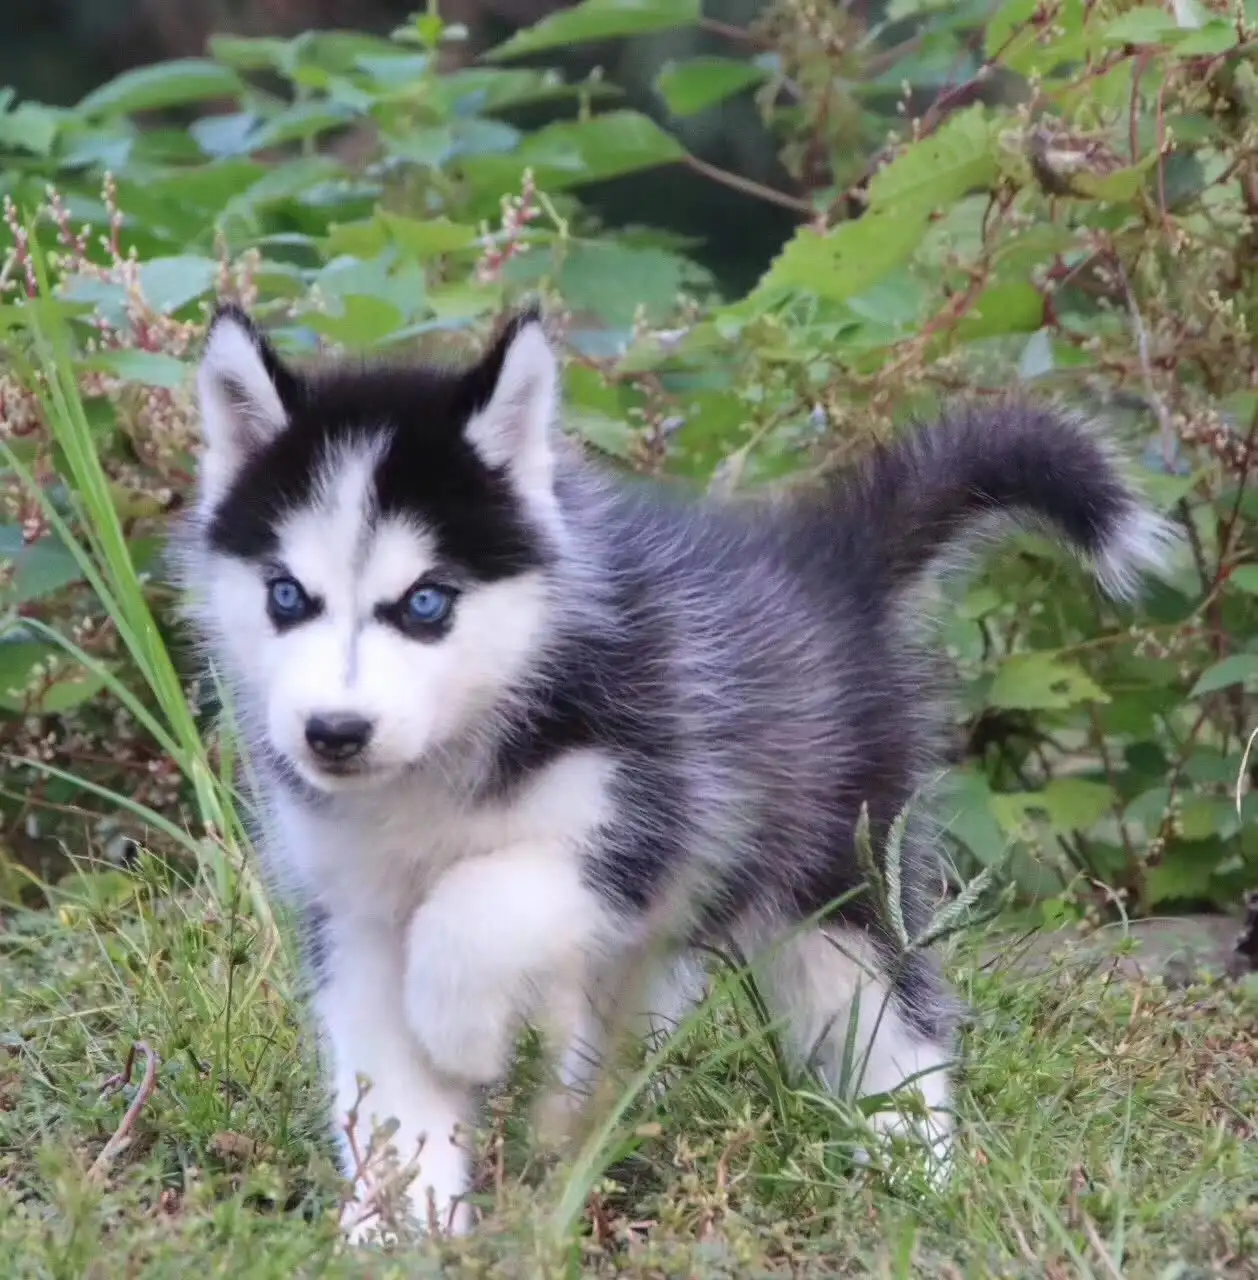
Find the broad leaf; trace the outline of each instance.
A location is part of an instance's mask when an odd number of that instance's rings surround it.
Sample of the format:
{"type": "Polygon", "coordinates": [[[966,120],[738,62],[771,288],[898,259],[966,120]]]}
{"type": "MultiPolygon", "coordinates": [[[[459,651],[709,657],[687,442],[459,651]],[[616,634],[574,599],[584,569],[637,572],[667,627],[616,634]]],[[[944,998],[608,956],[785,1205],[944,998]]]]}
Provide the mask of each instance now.
{"type": "Polygon", "coordinates": [[[671,62],[665,65],[656,78],[655,87],[672,115],[682,117],[704,110],[766,79],[768,73],[751,62],[719,57],[699,57],[680,62],[671,62]]]}
{"type": "Polygon", "coordinates": [[[1052,779],[1043,789],[1033,791],[993,794],[990,802],[992,811],[1004,830],[1012,834],[1017,832],[1029,816],[1040,815],[1057,831],[1087,829],[1112,810],[1115,797],[1112,789],[1106,784],[1073,777],[1052,779]]]}
{"type": "Polygon", "coordinates": [[[505,59],[570,45],[647,34],[696,24],[701,16],[701,0],[585,0],[581,4],[552,13],[533,26],[518,32],[486,55],[489,60],[505,59]]]}
{"type": "Polygon", "coordinates": [[[1108,696],[1081,667],[1074,663],[1063,661],[1049,653],[1035,652],[1012,655],[1005,660],[997,672],[988,693],[989,705],[1008,709],[1043,710],[1062,709],[1085,702],[1107,702],[1108,696]]]}
{"type": "Polygon", "coordinates": [[[165,258],[153,258],[140,266],[140,282],[145,296],[154,309],[163,312],[174,312],[213,289],[220,268],[218,263],[211,259],[191,256],[180,256],[165,258]]]}
{"type": "Polygon", "coordinates": [[[1239,684],[1258,679],[1258,654],[1243,653],[1229,656],[1209,666],[1201,675],[1191,691],[1190,697],[1200,697],[1239,684]]]}
{"type": "Polygon", "coordinates": [[[165,62],[128,71],[88,94],[78,104],[77,110],[82,116],[122,115],[165,108],[209,99],[235,97],[244,87],[236,73],[228,67],[206,59],[188,58],[165,62]]]}
{"type": "Polygon", "coordinates": [[[862,294],[908,258],[919,243],[927,219],[913,211],[882,207],[869,209],[862,217],[842,224],[824,235],[811,228],[800,228],[745,301],[730,310],[735,314],[746,314],[788,291],[798,291],[836,302],[862,294]]]}
{"type": "Polygon", "coordinates": [[[127,382],[152,387],[175,388],[184,384],[191,374],[186,363],[166,353],[129,348],[101,352],[84,363],[86,368],[103,370],[113,374],[127,382]]]}
{"type": "Polygon", "coordinates": [[[925,214],[936,208],[950,205],[975,189],[988,186],[996,177],[997,165],[994,129],[983,106],[976,105],[957,113],[927,137],[911,145],[871,179],[869,190],[869,208],[894,207],[899,214],[910,208],[925,214]]]}
{"type": "Polygon", "coordinates": [[[0,561],[11,565],[5,585],[0,587],[0,607],[7,608],[25,604],[51,594],[81,579],[81,571],[73,554],[52,536],[46,536],[31,544],[25,543],[18,525],[0,526],[0,561]]]}

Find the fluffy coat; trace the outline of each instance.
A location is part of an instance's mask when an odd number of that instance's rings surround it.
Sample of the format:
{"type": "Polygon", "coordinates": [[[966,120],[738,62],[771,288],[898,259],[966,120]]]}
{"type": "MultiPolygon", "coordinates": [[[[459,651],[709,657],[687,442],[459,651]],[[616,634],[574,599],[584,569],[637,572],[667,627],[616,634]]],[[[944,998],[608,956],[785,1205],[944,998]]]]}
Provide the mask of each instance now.
{"type": "MultiPolygon", "coordinates": [[[[346,1115],[362,1072],[372,1083],[359,1119],[363,1149],[373,1122],[394,1118],[403,1159],[422,1141],[419,1181],[443,1225],[466,1227],[467,1162],[455,1132],[473,1121],[477,1087],[502,1076],[525,1021],[550,1033],[565,1097],[579,1098],[598,1066],[608,1012],[675,1021],[702,991],[694,947],[732,939],[751,960],[790,1050],[836,1091],[889,1094],[908,1081],[921,1090],[929,1118],[918,1127],[947,1166],[953,1004],[930,954],[905,947],[873,904],[853,841],[864,805],[875,850],[941,759],[935,666],[920,618],[931,584],[1014,521],[1047,530],[1091,564],[1111,593],[1127,596],[1172,544],[1171,528],[1144,506],[1102,437],[1069,415],[1016,403],[959,409],[934,426],[909,432],[824,488],[787,500],[701,501],[591,465],[557,431],[559,368],[536,313],[509,321],[480,360],[466,368],[325,366],[300,372],[287,367],[243,313],[225,308],[213,323],[199,379],[205,441],[196,507],[183,541],[183,573],[196,625],[231,695],[260,780],[266,862],[315,927],[319,980],[314,1000],[330,1053],[338,1118],[346,1115]]],[[[900,905],[909,938],[927,925],[939,882],[930,829],[913,809],[902,843],[900,905]]],[[[876,1122],[894,1132],[901,1118],[891,1109],[876,1122]]]]}

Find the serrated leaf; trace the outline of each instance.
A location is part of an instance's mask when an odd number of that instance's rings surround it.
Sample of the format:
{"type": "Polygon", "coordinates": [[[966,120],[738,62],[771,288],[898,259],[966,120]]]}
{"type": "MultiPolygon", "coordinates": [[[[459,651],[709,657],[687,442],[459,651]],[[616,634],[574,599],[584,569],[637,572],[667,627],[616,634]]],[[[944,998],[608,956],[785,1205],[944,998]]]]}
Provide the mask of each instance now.
{"type": "Polygon", "coordinates": [[[25,542],[19,525],[0,526],[0,562],[12,567],[6,571],[6,585],[0,587],[0,606],[9,608],[27,603],[51,594],[64,587],[81,580],[82,574],[74,555],[52,536],[46,536],[31,544],[25,542]]]}
{"type": "Polygon", "coordinates": [[[1109,697],[1079,665],[1061,660],[1051,653],[1037,652],[1013,655],[1005,659],[995,676],[988,692],[988,704],[994,707],[1031,710],[1063,709],[1088,701],[1109,702],[1109,697]]]}
{"type": "Polygon", "coordinates": [[[287,70],[292,63],[294,42],[272,37],[251,37],[215,35],[209,39],[209,50],[216,60],[241,71],[287,70]]]}
{"type": "Polygon", "coordinates": [[[248,138],[249,152],[256,152],[314,138],[323,133],[344,127],[355,118],[356,113],[350,108],[323,100],[314,100],[295,104],[261,124],[248,138]]]}
{"type": "Polygon", "coordinates": [[[257,123],[258,117],[250,112],[238,112],[205,117],[193,123],[189,131],[190,135],[206,155],[218,158],[248,154],[251,149],[251,137],[257,123]]]}
{"type": "Polygon", "coordinates": [[[404,317],[397,307],[385,299],[358,294],[346,294],[340,300],[339,314],[334,315],[326,312],[312,313],[303,318],[306,325],[317,332],[351,349],[362,349],[380,344],[397,333],[404,323],[404,317]]]}
{"type": "Polygon", "coordinates": [[[216,98],[233,98],[241,92],[243,85],[237,74],[227,67],[207,59],[187,58],[158,63],[128,71],[86,95],[78,104],[77,110],[82,116],[125,115],[216,98]]]}
{"type": "Polygon", "coordinates": [[[1213,664],[1201,674],[1190,693],[1190,697],[1198,697],[1258,678],[1258,654],[1241,653],[1232,655],[1213,664]]]}
{"type": "Polygon", "coordinates": [[[491,61],[506,59],[564,46],[647,34],[696,24],[701,16],[701,0],[585,0],[581,4],[550,14],[532,26],[515,34],[484,56],[491,61]]]}
{"type": "Polygon", "coordinates": [[[427,220],[419,220],[381,211],[377,216],[393,240],[403,251],[421,262],[449,253],[476,245],[478,233],[474,227],[454,222],[444,217],[427,220]]]}
{"type": "Polygon", "coordinates": [[[654,85],[672,116],[683,117],[698,113],[766,79],[768,74],[761,68],[747,61],[712,56],[691,58],[683,62],[669,62],[660,70],[654,85]]]}
{"type": "Polygon", "coordinates": [[[857,220],[844,222],[825,235],[807,226],[798,230],[746,300],[731,310],[734,314],[747,311],[778,293],[797,290],[828,300],[841,301],[863,293],[881,280],[890,271],[908,258],[920,241],[926,218],[909,211],[885,208],[871,208],[857,220]]]}
{"type": "Polygon", "coordinates": [[[1252,564],[1237,566],[1230,574],[1227,580],[1229,584],[1239,590],[1252,594],[1258,595],[1258,565],[1252,564]]]}
{"type": "Polygon", "coordinates": [[[1178,29],[1175,19],[1163,9],[1150,6],[1140,6],[1129,10],[1107,23],[1102,30],[1103,39],[1107,44],[1129,45],[1160,44],[1177,35],[1178,29]]]}
{"type": "Polygon", "coordinates": [[[49,156],[60,129],[62,113],[52,108],[34,103],[22,102],[11,112],[0,115],[0,149],[19,149],[41,156],[49,156]]]}
{"type": "Polygon", "coordinates": [[[1112,789],[1106,784],[1080,778],[1066,777],[1051,780],[1044,788],[1034,791],[993,794],[990,802],[993,813],[1005,831],[1015,834],[1027,818],[1036,814],[1042,815],[1054,829],[1061,831],[1087,829],[1112,810],[1115,796],[1112,789]]]}
{"type": "Polygon", "coordinates": [[[182,361],[166,353],[127,348],[103,352],[84,362],[86,368],[104,370],[128,382],[151,387],[174,388],[182,386],[189,376],[188,366],[182,361]]]}
{"type": "Polygon", "coordinates": [[[1032,333],[1042,327],[1044,316],[1044,299],[1040,291],[1027,281],[999,280],[986,287],[974,305],[960,321],[955,330],[957,342],[967,342],[990,336],[1020,333],[1032,333]]]}
{"type": "Polygon", "coordinates": [[[141,264],[139,270],[140,282],[144,295],[154,309],[166,313],[177,311],[188,303],[212,291],[221,268],[215,260],[188,255],[172,257],[153,258],[141,264]]]}
{"type": "Polygon", "coordinates": [[[12,712],[35,710],[51,713],[63,712],[91,697],[104,686],[102,677],[88,674],[81,666],[69,659],[59,647],[48,643],[28,641],[0,641],[0,708],[12,712]],[[51,660],[56,662],[56,677],[52,684],[36,698],[27,692],[30,686],[37,683],[33,675],[36,665],[51,660]]]}
{"type": "Polygon", "coordinates": [[[869,186],[869,208],[894,206],[897,210],[918,209],[925,213],[953,203],[975,189],[986,187],[996,178],[997,166],[993,127],[983,106],[979,104],[956,113],[932,134],[910,146],[873,177],[869,186]]]}
{"type": "Polygon", "coordinates": [[[958,769],[945,783],[939,799],[939,813],[942,826],[949,836],[965,845],[983,866],[994,867],[1004,862],[1010,847],[1010,838],[995,819],[991,805],[993,797],[987,778],[982,772],[973,768],[958,769]]]}
{"type": "Polygon", "coordinates": [[[1177,58],[1215,56],[1234,49],[1240,41],[1235,23],[1219,19],[1213,19],[1196,30],[1191,31],[1175,43],[1173,53],[1177,58]]]}
{"type": "Polygon", "coordinates": [[[1173,901],[1187,902],[1212,899],[1217,858],[1202,855],[1201,845],[1190,843],[1174,844],[1166,849],[1158,863],[1147,871],[1146,892],[1150,906],[1173,901]]]}
{"type": "Polygon", "coordinates": [[[1025,76],[1035,73],[1046,75],[1064,63],[1081,62],[1098,38],[1094,28],[1085,22],[1085,0],[1062,0],[1054,6],[1051,28],[1041,21],[1034,20],[1041,11],[1041,0],[1008,0],[987,23],[984,44],[986,56],[1003,67],[1025,76]]]}
{"type": "Polygon", "coordinates": [[[513,159],[520,166],[527,166],[558,179],[562,185],[575,186],[682,160],[686,154],[681,145],[647,116],[628,110],[611,112],[583,120],[558,122],[543,128],[526,138],[513,159]]]}
{"type": "MultiPolygon", "coordinates": [[[[614,241],[574,244],[564,260],[558,283],[561,292],[570,308],[591,313],[611,327],[630,328],[638,307],[643,308],[648,321],[661,322],[675,305],[678,293],[687,285],[703,278],[703,274],[683,257],[652,246],[637,248],[614,241]]],[[[550,265],[539,254],[532,265],[534,270],[548,270],[550,265]]]]}
{"type": "Polygon", "coordinates": [[[630,425],[622,420],[591,409],[578,408],[567,414],[569,429],[580,438],[608,455],[624,460],[632,457],[636,434],[630,425]]]}

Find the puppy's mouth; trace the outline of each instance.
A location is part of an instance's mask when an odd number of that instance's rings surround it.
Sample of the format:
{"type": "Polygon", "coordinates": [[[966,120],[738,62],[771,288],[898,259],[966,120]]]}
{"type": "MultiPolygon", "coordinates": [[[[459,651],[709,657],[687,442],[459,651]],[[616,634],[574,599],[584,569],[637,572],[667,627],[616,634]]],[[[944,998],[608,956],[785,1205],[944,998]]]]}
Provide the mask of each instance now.
{"type": "Polygon", "coordinates": [[[386,783],[396,775],[397,770],[362,757],[344,761],[331,761],[305,755],[294,764],[306,783],[318,790],[331,793],[368,790],[386,783]]]}

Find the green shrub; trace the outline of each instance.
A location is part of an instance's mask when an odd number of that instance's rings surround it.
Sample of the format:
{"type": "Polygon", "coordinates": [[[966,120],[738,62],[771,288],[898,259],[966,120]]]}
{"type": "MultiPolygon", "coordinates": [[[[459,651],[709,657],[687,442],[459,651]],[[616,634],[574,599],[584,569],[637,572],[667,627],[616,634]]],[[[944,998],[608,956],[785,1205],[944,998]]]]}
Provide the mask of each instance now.
{"type": "Polygon", "coordinates": [[[1190,525],[1192,559],[1133,616],[1106,607],[1076,569],[1029,536],[995,559],[956,599],[940,631],[959,675],[958,756],[945,813],[961,873],[1004,864],[1024,897],[1087,916],[1233,902],[1258,879],[1258,848],[1244,763],[1258,653],[1257,497],[1249,484],[1258,414],[1258,83],[1251,9],[1214,0],[1174,0],[1173,11],[1119,0],[1011,0],[989,17],[964,0],[893,0],[881,32],[816,0],[778,0],[730,56],[668,63],[656,79],[663,118],[716,110],[733,95],[755,93],[801,193],[771,192],[693,161],[666,128],[621,106],[603,78],[572,85],[512,58],[701,22],[698,0],[588,0],[515,37],[479,65],[443,71],[440,47],[455,35],[426,12],[389,40],[344,33],[213,41],[207,57],[130,71],[64,111],[0,96],[0,186],[5,194],[0,411],[8,464],[1,477],[0,741],[11,758],[2,804],[12,843],[92,814],[96,837],[185,844],[224,880],[242,842],[213,779],[225,763],[199,746],[214,690],[181,687],[169,655],[171,599],[156,570],[164,520],[187,493],[195,434],[187,372],[215,294],[240,297],[296,355],[328,345],[365,352],[466,350],[503,306],[525,292],[542,294],[565,333],[570,429],[621,465],[726,490],[829,468],[955,393],[1063,395],[1116,424],[1142,458],[1150,493],[1190,525]],[[581,201],[584,187],[667,165],[685,165],[801,212],[801,226],[747,296],[726,299],[652,207],[635,228],[601,229],[581,201]],[[569,108],[556,122],[524,132],[504,117],[548,103],[569,108]],[[901,93],[930,104],[917,119],[896,112],[901,93]]]}

